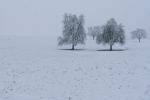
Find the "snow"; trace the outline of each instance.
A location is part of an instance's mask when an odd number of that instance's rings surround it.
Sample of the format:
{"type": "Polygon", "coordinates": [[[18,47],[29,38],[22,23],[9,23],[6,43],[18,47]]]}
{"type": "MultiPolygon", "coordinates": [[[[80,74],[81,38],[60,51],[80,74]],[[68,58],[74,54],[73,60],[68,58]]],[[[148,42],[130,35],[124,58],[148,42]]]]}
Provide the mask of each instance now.
{"type": "Polygon", "coordinates": [[[77,45],[78,51],[62,50],[63,49],[70,48],[70,46],[57,47],[57,43],[56,38],[52,38],[47,36],[43,37],[32,36],[1,36],[0,41],[0,100],[69,100],[69,96],[73,100],[150,100],[150,57],[149,53],[150,49],[150,40],[148,39],[142,40],[140,44],[136,41],[132,40],[127,40],[126,46],[116,46],[112,48],[119,49],[124,49],[124,51],[97,51],[108,48],[110,47],[108,46],[97,45],[92,39],[87,39],[85,46],[77,45]]]}

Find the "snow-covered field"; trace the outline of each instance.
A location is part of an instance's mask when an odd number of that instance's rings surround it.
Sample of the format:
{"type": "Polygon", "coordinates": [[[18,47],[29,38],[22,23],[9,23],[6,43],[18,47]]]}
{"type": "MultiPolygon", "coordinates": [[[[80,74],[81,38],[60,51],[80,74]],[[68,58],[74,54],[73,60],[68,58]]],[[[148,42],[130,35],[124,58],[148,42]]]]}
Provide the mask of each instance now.
{"type": "Polygon", "coordinates": [[[113,51],[111,52],[102,50],[110,47],[107,46],[97,45],[93,40],[87,40],[86,46],[78,46],[77,48],[82,49],[77,51],[63,50],[59,50],[69,48],[69,46],[57,47],[56,39],[50,39],[50,37],[33,37],[1,36],[0,39],[0,100],[69,100],[69,96],[73,100],[150,100],[150,39],[144,40],[139,44],[137,41],[127,40],[126,46],[117,46],[113,48],[125,49],[125,51],[113,51]],[[100,49],[101,51],[96,51],[100,49]]]}

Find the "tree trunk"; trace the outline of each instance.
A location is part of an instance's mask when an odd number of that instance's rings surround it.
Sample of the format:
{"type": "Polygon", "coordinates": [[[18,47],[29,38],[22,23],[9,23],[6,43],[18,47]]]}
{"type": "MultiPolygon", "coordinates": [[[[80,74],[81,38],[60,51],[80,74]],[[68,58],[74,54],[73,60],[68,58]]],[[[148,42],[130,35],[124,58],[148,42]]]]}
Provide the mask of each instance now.
{"type": "Polygon", "coordinates": [[[110,51],[112,51],[112,46],[114,46],[110,44],[110,51]]]}
{"type": "Polygon", "coordinates": [[[141,41],[141,39],[139,39],[139,44],[141,41]]]}
{"type": "Polygon", "coordinates": [[[76,49],[75,48],[74,44],[72,44],[72,50],[76,49]]]}
{"type": "Polygon", "coordinates": [[[95,38],[95,36],[93,36],[93,41],[95,38]]]}

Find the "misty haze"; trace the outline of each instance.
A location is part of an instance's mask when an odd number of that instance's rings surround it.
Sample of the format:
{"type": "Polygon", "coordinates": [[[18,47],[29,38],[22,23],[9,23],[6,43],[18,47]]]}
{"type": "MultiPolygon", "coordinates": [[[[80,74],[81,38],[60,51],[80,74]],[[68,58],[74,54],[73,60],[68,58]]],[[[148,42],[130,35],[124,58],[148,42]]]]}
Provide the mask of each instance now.
{"type": "Polygon", "coordinates": [[[0,100],[150,100],[150,40],[149,36],[150,28],[150,1],[148,0],[0,0],[0,100]]]}

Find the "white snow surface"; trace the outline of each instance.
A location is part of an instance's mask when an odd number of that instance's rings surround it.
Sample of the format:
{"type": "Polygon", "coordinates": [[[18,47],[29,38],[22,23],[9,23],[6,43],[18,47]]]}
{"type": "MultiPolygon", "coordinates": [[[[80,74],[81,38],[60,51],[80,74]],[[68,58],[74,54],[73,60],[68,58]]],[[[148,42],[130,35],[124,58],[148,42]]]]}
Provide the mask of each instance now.
{"type": "Polygon", "coordinates": [[[77,46],[78,50],[74,51],[68,50],[62,50],[64,49],[68,49],[72,46],[57,47],[57,38],[51,38],[47,36],[43,37],[33,36],[1,36],[0,39],[0,100],[69,100],[69,96],[73,100],[150,100],[150,39],[142,40],[140,44],[135,40],[127,40],[126,46],[114,46],[113,49],[124,49],[124,51],[104,51],[102,50],[110,47],[108,46],[98,45],[91,39],[87,39],[86,45],[82,46],[82,45],[77,46]]]}

